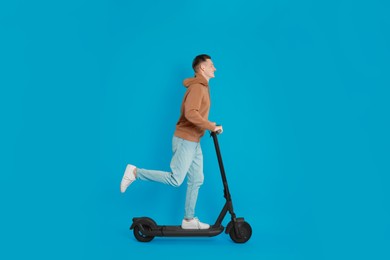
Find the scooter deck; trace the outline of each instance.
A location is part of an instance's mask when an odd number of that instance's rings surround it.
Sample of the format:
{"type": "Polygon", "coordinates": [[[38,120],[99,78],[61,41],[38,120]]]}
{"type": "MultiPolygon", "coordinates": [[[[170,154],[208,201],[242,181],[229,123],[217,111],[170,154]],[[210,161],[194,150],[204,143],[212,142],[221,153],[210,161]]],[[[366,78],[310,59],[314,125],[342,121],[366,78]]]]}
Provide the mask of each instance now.
{"type": "Polygon", "coordinates": [[[181,226],[156,226],[155,228],[148,230],[144,230],[142,234],[154,236],[176,237],[181,237],[190,236],[192,237],[197,236],[201,237],[203,236],[210,237],[215,236],[223,232],[224,228],[223,226],[215,227],[212,226],[208,229],[200,229],[202,230],[194,229],[182,229],[181,226]]]}

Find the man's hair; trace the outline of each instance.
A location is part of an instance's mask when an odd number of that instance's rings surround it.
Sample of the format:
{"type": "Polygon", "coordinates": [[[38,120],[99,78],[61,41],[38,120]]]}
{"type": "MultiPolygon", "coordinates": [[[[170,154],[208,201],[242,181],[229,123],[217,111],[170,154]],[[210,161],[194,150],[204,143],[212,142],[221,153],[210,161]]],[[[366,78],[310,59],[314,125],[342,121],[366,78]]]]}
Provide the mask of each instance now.
{"type": "Polygon", "coordinates": [[[201,54],[201,55],[196,56],[193,61],[192,66],[193,70],[196,72],[197,72],[199,67],[200,63],[204,62],[208,59],[212,59],[211,58],[209,55],[205,54],[201,54]]]}

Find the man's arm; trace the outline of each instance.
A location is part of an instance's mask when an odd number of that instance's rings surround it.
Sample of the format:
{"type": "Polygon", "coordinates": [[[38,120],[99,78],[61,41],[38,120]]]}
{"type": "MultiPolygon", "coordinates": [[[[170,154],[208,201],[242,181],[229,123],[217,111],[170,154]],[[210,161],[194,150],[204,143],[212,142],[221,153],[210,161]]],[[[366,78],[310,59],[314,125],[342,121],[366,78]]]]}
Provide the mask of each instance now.
{"type": "Polygon", "coordinates": [[[202,89],[198,87],[195,87],[188,90],[189,92],[186,99],[184,106],[184,115],[189,121],[197,126],[211,131],[215,131],[216,125],[216,123],[211,122],[205,119],[200,115],[199,111],[201,104],[203,96],[203,94],[202,89]]]}

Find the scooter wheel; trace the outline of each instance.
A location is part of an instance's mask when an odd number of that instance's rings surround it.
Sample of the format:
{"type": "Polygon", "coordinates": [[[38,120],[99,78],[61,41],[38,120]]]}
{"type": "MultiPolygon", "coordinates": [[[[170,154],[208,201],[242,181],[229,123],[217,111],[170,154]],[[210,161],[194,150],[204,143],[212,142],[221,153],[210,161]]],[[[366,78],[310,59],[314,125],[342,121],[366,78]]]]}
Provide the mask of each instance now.
{"type": "MultiPolygon", "coordinates": [[[[135,226],[133,232],[134,230],[134,235],[136,239],[140,242],[149,242],[154,239],[154,236],[148,236],[143,234],[139,226],[137,226],[139,225],[135,226]]],[[[150,230],[150,227],[148,226],[143,225],[143,228],[147,230],[150,230]]]]}
{"type": "Polygon", "coordinates": [[[240,233],[240,236],[237,234],[234,227],[232,227],[229,233],[231,239],[236,243],[243,243],[247,242],[250,238],[252,234],[252,229],[248,222],[243,221],[245,222],[241,222],[237,223],[238,232],[240,233]]]}

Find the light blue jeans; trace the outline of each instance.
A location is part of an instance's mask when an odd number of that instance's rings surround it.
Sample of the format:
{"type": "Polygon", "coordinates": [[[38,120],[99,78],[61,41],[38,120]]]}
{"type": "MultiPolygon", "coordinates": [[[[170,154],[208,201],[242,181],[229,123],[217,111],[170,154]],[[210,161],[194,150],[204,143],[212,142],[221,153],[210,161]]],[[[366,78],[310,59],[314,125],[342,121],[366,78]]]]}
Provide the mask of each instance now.
{"type": "Polygon", "coordinates": [[[185,205],[185,218],[190,219],[194,217],[196,203],[200,186],[203,184],[204,177],[203,172],[203,156],[200,144],[201,143],[188,141],[178,137],[174,136],[172,142],[173,155],[170,164],[171,172],[141,169],[137,168],[136,172],[137,179],[158,182],[170,185],[176,187],[180,186],[183,182],[187,175],[187,187],[185,205]]]}

